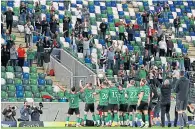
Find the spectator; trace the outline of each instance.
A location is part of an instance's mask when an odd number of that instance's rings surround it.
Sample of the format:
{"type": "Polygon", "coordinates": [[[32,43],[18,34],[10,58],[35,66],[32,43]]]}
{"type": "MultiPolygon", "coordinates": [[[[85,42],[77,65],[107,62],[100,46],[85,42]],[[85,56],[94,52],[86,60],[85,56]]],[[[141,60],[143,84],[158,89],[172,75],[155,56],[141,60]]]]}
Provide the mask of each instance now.
{"type": "Polygon", "coordinates": [[[46,17],[43,17],[43,20],[41,22],[42,30],[42,34],[46,36],[47,30],[48,25],[49,27],[47,20],[46,22],[46,17]]]}
{"type": "Polygon", "coordinates": [[[29,116],[31,115],[32,111],[30,107],[30,105],[28,105],[28,104],[25,100],[24,105],[20,110],[20,119],[19,117],[18,121],[29,121],[29,116]]]}
{"type": "Polygon", "coordinates": [[[30,45],[27,51],[27,60],[30,66],[31,68],[33,63],[33,62],[35,58],[35,52],[31,46],[30,45]]]}
{"type": "Polygon", "coordinates": [[[108,37],[106,39],[106,48],[108,48],[112,46],[113,42],[110,35],[108,35],[108,37]]]}
{"type": "Polygon", "coordinates": [[[46,37],[44,39],[44,48],[51,48],[51,44],[49,39],[50,38],[46,37]]]}
{"type": "Polygon", "coordinates": [[[180,124],[180,129],[183,129],[184,127],[184,121],[186,122],[186,126],[189,128],[188,122],[188,118],[185,112],[187,107],[189,94],[190,85],[190,81],[186,78],[184,76],[184,71],[181,71],[180,74],[180,79],[177,81],[176,86],[176,106],[178,114],[178,116],[180,124]]]}
{"type": "Polygon", "coordinates": [[[20,44],[18,50],[17,49],[18,55],[18,65],[21,67],[23,67],[25,58],[25,54],[26,54],[25,50],[22,45],[23,44],[20,44]]]}
{"type": "Polygon", "coordinates": [[[178,60],[179,62],[179,66],[180,70],[184,70],[185,66],[184,68],[184,58],[182,54],[181,54],[178,60]]]}
{"type": "Polygon", "coordinates": [[[190,71],[190,66],[191,68],[190,64],[191,66],[190,61],[190,59],[187,54],[184,59],[184,66],[186,71],[190,71]]]}
{"type": "Polygon", "coordinates": [[[77,45],[78,41],[79,43],[78,38],[78,36],[77,38],[73,32],[72,34],[71,39],[72,43],[71,41],[72,48],[75,53],[77,53],[77,48],[78,50],[77,45]]]}
{"type": "Polygon", "coordinates": [[[155,10],[158,16],[159,19],[161,14],[162,9],[160,4],[159,2],[155,8],[155,10]]]}
{"type": "Polygon", "coordinates": [[[167,45],[164,39],[162,39],[159,43],[159,47],[160,51],[159,54],[160,58],[161,56],[165,56],[165,54],[167,50],[167,45]]]}
{"type": "Polygon", "coordinates": [[[161,42],[162,36],[163,38],[163,33],[164,33],[162,29],[162,26],[160,25],[157,30],[158,43],[160,40],[161,42]]]}
{"type": "Polygon", "coordinates": [[[145,50],[145,53],[143,59],[143,64],[148,66],[147,68],[149,68],[149,67],[150,62],[151,58],[149,54],[148,50],[145,50]]]}
{"type": "Polygon", "coordinates": [[[26,6],[24,2],[22,2],[20,6],[20,20],[25,23],[26,22],[26,18],[27,10],[26,6]]]}
{"type": "Polygon", "coordinates": [[[101,39],[105,39],[107,27],[107,24],[105,23],[105,19],[103,19],[102,22],[99,27],[101,32],[100,35],[101,39]]]}
{"type": "Polygon", "coordinates": [[[16,121],[14,117],[15,115],[16,117],[16,107],[12,107],[9,105],[8,107],[4,109],[2,113],[4,116],[4,120],[2,121],[16,121]]]}
{"type": "Polygon", "coordinates": [[[50,26],[51,38],[53,39],[55,34],[57,30],[57,25],[59,25],[59,24],[56,19],[55,16],[53,16],[51,22],[50,21],[50,26]]]}
{"type": "Polygon", "coordinates": [[[152,35],[153,37],[152,32],[152,27],[150,26],[147,33],[148,37],[149,44],[151,44],[153,42],[153,38],[152,35]]]}
{"type": "Polygon", "coordinates": [[[54,14],[55,16],[55,10],[56,10],[52,2],[51,5],[49,9],[50,11],[50,17],[52,21],[54,14]]]}
{"type": "Polygon", "coordinates": [[[125,24],[121,21],[118,27],[119,29],[119,39],[124,41],[125,39],[127,41],[124,33],[125,31],[125,24]],[[123,37],[123,38],[122,39],[122,37],[123,37]]]}
{"type": "Polygon", "coordinates": [[[1,48],[1,62],[2,66],[5,66],[6,67],[10,57],[10,52],[9,47],[8,49],[6,45],[3,45],[1,48]]]}
{"type": "Polygon", "coordinates": [[[195,32],[195,19],[193,15],[192,15],[190,19],[189,18],[190,22],[189,31],[194,32],[195,32]]]}
{"type": "Polygon", "coordinates": [[[10,9],[12,8],[8,8],[8,11],[7,11],[3,14],[6,15],[6,25],[8,30],[9,28],[9,32],[11,35],[12,29],[13,19],[13,15],[15,15],[15,13],[10,9]]]}
{"type": "Polygon", "coordinates": [[[85,38],[83,40],[83,56],[85,57],[89,57],[90,55],[90,45],[92,38],[93,40],[93,35],[92,37],[89,38],[91,39],[85,38]]]}
{"type": "Polygon", "coordinates": [[[158,42],[156,37],[153,38],[153,43],[151,45],[151,53],[156,57],[157,52],[158,48],[158,42]]]}
{"type": "Polygon", "coordinates": [[[50,56],[52,52],[53,48],[53,47],[50,49],[45,49],[44,54],[44,59],[43,57],[44,65],[44,72],[47,76],[48,74],[50,63],[50,56]]]}
{"type": "Polygon", "coordinates": [[[129,70],[130,60],[130,54],[128,50],[128,49],[127,47],[124,54],[123,52],[124,65],[124,70],[129,70]]]}
{"type": "Polygon", "coordinates": [[[43,37],[40,37],[40,38],[36,45],[37,47],[37,65],[40,67],[44,66],[43,65],[43,60],[44,48],[44,44],[42,40],[43,37]]]}
{"type": "Polygon", "coordinates": [[[41,21],[41,10],[40,1],[36,1],[35,4],[34,11],[35,9],[35,20],[41,21]]]}
{"type": "Polygon", "coordinates": [[[4,18],[2,12],[1,15],[1,35],[5,34],[4,33],[4,27],[3,29],[4,22],[4,18]]]}
{"type": "Polygon", "coordinates": [[[63,25],[64,37],[69,37],[69,27],[70,21],[71,21],[69,17],[65,16],[63,21],[63,25]]]}
{"type": "Polygon", "coordinates": [[[191,64],[192,70],[195,71],[195,62],[194,60],[191,64]]]}
{"type": "Polygon", "coordinates": [[[90,24],[89,23],[87,20],[86,18],[82,24],[83,31],[83,35],[84,39],[86,36],[88,39],[88,33],[90,24]]]}
{"type": "Polygon", "coordinates": [[[70,0],[66,0],[64,1],[65,9],[65,10],[69,10],[69,6],[71,1],[70,0]]]}
{"type": "Polygon", "coordinates": [[[14,43],[10,49],[10,56],[11,66],[16,66],[16,62],[18,57],[17,55],[19,55],[17,53],[15,44],[14,43]]]}
{"type": "Polygon", "coordinates": [[[148,13],[145,11],[142,15],[144,27],[145,30],[147,30],[149,22],[149,13],[148,13]]]}
{"type": "Polygon", "coordinates": [[[156,12],[155,12],[153,16],[153,27],[156,31],[158,28],[158,16],[156,12]]]}
{"type": "Polygon", "coordinates": [[[168,2],[164,2],[164,10],[167,11],[169,10],[169,6],[168,2]]]}
{"type": "Polygon", "coordinates": [[[178,37],[180,24],[180,19],[177,15],[176,19],[174,19],[174,23],[173,21],[174,24],[175,30],[175,36],[178,37]]]}
{"type": "Polygon", "coordinates": [[[195,123],[194,124],[195,112],[195,108],[191,102],[189,102],[187,106],[187,110],[188,120],[192,122],[192,125],[194,125],[195,123]]]}
{"type": "Polygon", "coordinates": [[[114,61],[115,53],[113,48],[112,47],[108,50],[107,54],[108,64],[108,69],[112,69],[113,71],[114,67],[114,61]]]}
{"type": "Polygon", "coordinates": [[[76,21],[75,28],[75,35],[78,37],[80,37],[81,32],[81,28],[82,24],[79,23],[81,22],[76,21]]]}
{"type": "Polygon", "coordinates": [[[26,46],[28,49],[28,46],[32,46],[32,43],[31,45],[32,41],[32,32],[34,29],[32,25],[31,26],[31,22],[28,22],[25,26],[25,30],[26,42],[26,46]]]}
{"type": "Polygon", "coordinates": [[[38,34],[39,36],[41,33],[41,26],[42,28],[40,20],[38,17],[35,22],[36,31],[38,34]]]}
{"type": "Polygon", "coordinates": [[[144,69],[144,65],[142,65],[140,70],[138,71],[138,75],[139,79],[143,79],[142,78],[146,79],[147,75],[147,72],[145,68],[144,69]]]}
{"type": "Polygon", "coordinates": [[[75,11],[75,15],[77,18],[77,23],[78,21],[80,25],[82,22],[82,13],[79,7],[80,6],[77,6],[77,10],[75,11]]]}
{"type": "Polygon", "coordinates": [[[167,41],[167,56],[170,57],[172,56],[172,52],[174,47],[174,45],[170,37],[169,38],[167,41]]]}
{"type": "Polygon", "coordinates": [[[131,41],[133,41],[134,33],[133,27],[130,25],[129,25],[126,30],[126,31],[128,34],[128,39],[129,43],[131,41]]]}

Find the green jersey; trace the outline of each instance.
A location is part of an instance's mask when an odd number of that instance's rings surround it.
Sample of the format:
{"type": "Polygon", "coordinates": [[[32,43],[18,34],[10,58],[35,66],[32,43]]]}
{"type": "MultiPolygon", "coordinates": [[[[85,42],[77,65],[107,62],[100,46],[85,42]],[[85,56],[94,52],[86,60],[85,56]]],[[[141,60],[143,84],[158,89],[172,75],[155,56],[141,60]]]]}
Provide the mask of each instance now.
{"type": "Polygon", "coordinates": [[[122,91],[121,89],[119,96],[120,100],[120,104],[126,104],[127,102],[127,100],[125,96],[126,92],[127,91],[123,89],[122,91]]]}
{"type": "Polygon", "coordinates": [[[143,97],[141,101],[147,102],[147,104],[149,99],[150,93],[150,87],[146,85],[145,86],[141,86],[140,89],[140,93],[143,92],[144,92],[144,93],[143,97]]]}
{"type": "Polygon", "coordinates": [[[126,93],[128,97],[128,101],[127,99],[128,103],[128,104],[132,105],[136,105],[138,101],[139,88],[135,87],[136,86],[132,86],[126,89],[126,93]]]}
{"type": "Polygon", "coordinates": [[[65,95],[69,102],[69,108],[79,108],[79,104],[80,92],[78,92],[74,94],[70,92],[65,92],[65,95]]]}
{"type": "Polygon", "coordinates": [[[109,104],[119,104],[119,95],[120,93],[118,88],[114,86],[115,87],[110,87],[109,90],[109,104]]]}
{"type": "Polygon", "coordinates": [[[103,89],[96,91],[99,95],[99,105],[103,106],[107,106],[108,104],[108,96],[109,90],[107,88],[103,88],[103,89]]]}
{"type": "Polygon", "coordinates": [[[85,89],[84,91],[86,104],[87,103],[89,104],[94,103],[94,97],[93,92],[94,94],[94,89],[85,89]]]}

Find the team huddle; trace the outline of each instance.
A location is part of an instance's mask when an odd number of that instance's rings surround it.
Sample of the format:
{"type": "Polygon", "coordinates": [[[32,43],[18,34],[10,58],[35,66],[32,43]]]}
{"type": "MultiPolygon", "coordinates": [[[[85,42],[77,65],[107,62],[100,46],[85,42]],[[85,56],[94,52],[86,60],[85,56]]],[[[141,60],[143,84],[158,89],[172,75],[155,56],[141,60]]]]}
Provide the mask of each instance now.
{"type": "Polygon", "coordinates": [[[116,85],[111,81],[107,80],[105,83],[105,81],[100,84],[100,82],[98,78],[98,83],[99,89],[97,90],[94,89],[91,83],[86,84],[85,88],[84,86],[83,88],[81,80],[80,82],[80,87],[81,87],[80,91],[76,92],[75,87],[72,88],[70,92],[66,91],[63,87],[59,86],[59,88],[63,90],[65,93],[66,98],[69,100],[69,109],[67,114],[66,123],[67,127],[69,124],[69,117],[75,113],[77,115],[76,126],[80,126],[81,122],[79,107],[79,102],[80,94],[84,93],[85,97],[85,112],[83,120],[84,122],[84,126],[86,125],[87,115],[87,113],[91,112],[94,124],[94,125],[101,126],[99,125],[106,126],[116,125],[127,126],[133,126],[137,127],[137,122],[141,123],[141,127],[149,127],[148,104],[149,106],[150,96],[150,88],[147,84],[147,82],[145,79],[141,79],[140,83],[140,87],[136,87],[135,85],[135,81],[133,80],[132,79],[125,89],[120,86],[116,85]],[[95,104],[94,104],[96,95],[100,96],[99,97],[99,103],[97,107],[97,113],[95,113],[95,104]],[[142,119],[142,118],[142,114],[144,114],[144,123],[142,119]]]}

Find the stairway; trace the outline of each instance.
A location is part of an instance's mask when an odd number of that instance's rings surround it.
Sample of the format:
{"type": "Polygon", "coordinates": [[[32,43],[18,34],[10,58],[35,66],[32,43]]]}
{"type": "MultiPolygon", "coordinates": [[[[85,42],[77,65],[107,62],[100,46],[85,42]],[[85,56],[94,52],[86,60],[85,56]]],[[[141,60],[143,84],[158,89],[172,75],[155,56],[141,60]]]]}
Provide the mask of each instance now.
{"type": "MultiPolygon", "coordinates": [[[[26,45],[24,37],[24,33],[19,33],[18,29],[17,28],[13,28],[12,30],[12,34],[16,35],[16,37],[15,44],[17,49],[21,43],[25,49],[26,52],[27,50],[27,48],[25,48],[26,45]]],[[[59,80],[58,82],[55,78],[55,76],[46,76],[46,79],[51,79],[53,81],[53,85],[59,84],[59,80]]],[[[44,71],[43,67],[37,67],[37,73],[44,73],[44,71]]],[[[35,44],[33,47],[33,49],[36,51],[37,48],[35,44]]],[[[33,66],[37,66],[36,60],[34,63],[33,61],[33,66]]]]}

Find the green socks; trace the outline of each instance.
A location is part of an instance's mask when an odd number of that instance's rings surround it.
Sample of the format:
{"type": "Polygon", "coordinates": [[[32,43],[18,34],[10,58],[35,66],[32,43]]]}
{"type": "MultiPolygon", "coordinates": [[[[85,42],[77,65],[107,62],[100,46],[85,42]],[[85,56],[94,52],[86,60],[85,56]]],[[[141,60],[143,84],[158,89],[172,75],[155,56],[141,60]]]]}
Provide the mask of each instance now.
{"type": "Polygon", "coordinates": [[[108,119],[108,122],[111,122],[112,120],[111,113],[108,112],[108,117],[107,115],[108,119]]]}
{"type": "Polygon", "coordinates": [[[149,122],[149,116],[148,115],[144,115],[145,117],[145,122],[149,122]]]}
{"type": "Polygon", "coordinates": [[[129,116],[129,120],[132,121],[133,121],[133,115],[131,113],[129,116]]]}
{"type": "Polygon", "coordinates": [[[115,113],[114,111],[114,121],[117,122],[118,122],[118,113],[115,113]]]}
{"type": "Polygon", "coordinates": [[[66,125],[70,124],[69,123],[70,116],[69,118],[69,115],[66,119],[66,125]]]}
{"type": "Polygon", "coordinates": [[[85,113],[84,117],[84,121],[88,120],[87,119],[87,115],[85,113]]]}
{"type": "Polygon", "coordinates": [[[98,125],[100,125],[100,115],[98,114],[96,114],[96,120],[98,125]]]}

